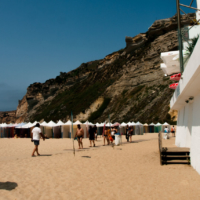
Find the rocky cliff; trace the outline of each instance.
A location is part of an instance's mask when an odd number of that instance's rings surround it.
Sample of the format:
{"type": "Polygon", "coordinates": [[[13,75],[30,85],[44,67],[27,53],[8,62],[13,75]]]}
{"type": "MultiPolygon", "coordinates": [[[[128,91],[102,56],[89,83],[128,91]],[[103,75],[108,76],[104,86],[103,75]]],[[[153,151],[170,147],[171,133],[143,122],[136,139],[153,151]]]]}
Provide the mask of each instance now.
{"type": "MultiPolygon", "coordinates": [[[[45,83],[33,83],[27,89],[27,93],[19,103],[16,114],[17,122],[24,121],[45,120],[47,121],[52,120],[56,121],[60,119],[64,121],[69,119],[72,111],[75,119],[83,121],[88,119],[92,121],[104,121],[110,115],[111,121],[140,121],[144,123],[157,122],[162,122],[167,121],[172,123],[171,115],[168,114],[169,108],[169,102],[174,90],[168,89],[168,85],[172,82],[167,78],[163,77],[163,73],[160,68],[161,59],[159,53],[169,51],[178,50],[177,27],[176,15],[174,17],[167,19],[155,21],[146,33],[140,34],[134,37],[126,37],[126,47],[107,56],[103,59],[81,64],[77,69],[67,73],[62,72],[54,79],[47,80],[45,83]]],[[[190,17],[195,18],[194,14],[182,15],[182,25],[187,25],[191,23],[190,17]]]]}
{"type": "Polygon", "coordinates": [[[0,112],[0,124],[3,123],[7,123],[8,124],[17,122],[16,121],[16,111],[6,111],[4,112],[0,112]]]}

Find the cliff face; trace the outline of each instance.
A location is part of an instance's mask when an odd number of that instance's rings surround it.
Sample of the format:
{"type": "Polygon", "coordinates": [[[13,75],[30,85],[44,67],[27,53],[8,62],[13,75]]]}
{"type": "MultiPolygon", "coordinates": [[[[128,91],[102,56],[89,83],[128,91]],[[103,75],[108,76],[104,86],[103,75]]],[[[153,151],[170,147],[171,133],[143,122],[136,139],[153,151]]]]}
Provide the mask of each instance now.
{"type": "MultiPolygon", "coordinates": [[[[71,72],[65,73],[61,72],[55,79],[48,80],[44,83],[34,83],[29,86],[26,94],[20,102],[17,108],[16,116],[18,121],[50,120],[56,121],[60,119],[64,121],[70,118],[71,111],[73,112],[74,118],[84,121],[88,119],[94,121],[104,121],[110,115],[111,121],[139,121],[148,123],[160,121],[161,122],[167,121],[171,123],[171,117],[168,113],[169,109],[169,102],[174,90],[168,89],[168,85],[172,82],[168,78],[164,78],[160,66],[161,61],[159,53],[167,51],[178,50],[177,27],[176,17],[155,21],[147,32],[133,37],[126,37],[126,47],[107,56],[103,59],[81,64],[81,66],[71,72]]],[[[182,16],[182,24],[191,24],[187,16],[182,16]]],[[[187,14],[191,17],[195,18],[195,14],[187,14]]]]}
{"type": "Polygon", "coordinates": [[[8,123],[6,124],[15,123],[16,119],[16,111],[8,111],[4,112],[0,112],[0,124],[3,123],[8,123]]]}

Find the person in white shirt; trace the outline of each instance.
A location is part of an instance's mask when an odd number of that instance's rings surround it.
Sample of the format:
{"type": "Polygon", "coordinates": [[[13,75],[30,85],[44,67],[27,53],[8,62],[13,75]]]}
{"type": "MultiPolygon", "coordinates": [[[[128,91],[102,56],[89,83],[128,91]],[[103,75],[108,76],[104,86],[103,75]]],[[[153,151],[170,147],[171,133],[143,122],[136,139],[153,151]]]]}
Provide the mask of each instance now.
{"type": "Polygon", "coordinates": [[[169,131],[168,127],[166,126],[164,130],[164,139],[169,139],[168,135],[169,131]]]}
{"type": "Polygon", "coordinates": [[[38,147],[40,139],[40,137],[44,138],[42,139],[45,140],[45,138],[42,133],[40,128],[40,124],[38,122],[35,127],[35,129],[34,127],[31,133],[31,136],[32,140],[30,141],[33,141],[35,146],[34,151],[33,149],[32,157],[35,157],[35,151],[39,157],[39,155],[40,155],[38,151],[38,147]]]}

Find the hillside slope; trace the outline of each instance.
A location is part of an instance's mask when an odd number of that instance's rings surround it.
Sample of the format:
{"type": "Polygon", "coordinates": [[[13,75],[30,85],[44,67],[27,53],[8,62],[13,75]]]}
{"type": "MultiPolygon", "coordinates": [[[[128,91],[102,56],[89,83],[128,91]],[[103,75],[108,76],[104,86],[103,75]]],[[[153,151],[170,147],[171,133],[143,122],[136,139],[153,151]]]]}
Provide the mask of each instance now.
{"type": "MultiPolygon", "coordinates": [[[[64,121],[70,118],[72,110],[75,120],[78,119],[84,121],[88,119],[93,122],[106,120],[110,114],[111,121],[140,121],[144,123],[157,122],[162,122],[167,121],[173,124],[171,117],[168,113],[169,109],[169,101],[174,91],[167,88],[171,82],[169,78],[165,78],[160,68],[161,59],[159,53],[174,50],[178,50],[177,27],[176,16],[168,19],[155,21],[146,33],[140,34],[134,37],[126,37],[126,47],[107,56],[103,59],[81,64],[77,69],[67,73],[62,72],[54,79],[47,80],[45,83],[34,83],[29,86],[26,94],[19,103],[16,114],[17,122],[24,121],[38,121],[43,120],[48,121],[52,120],[56,121],[60,119],[64,121]]],[[[195,14],[190,14],[182,16],[182,24],[191,24],[188,16],[195,18],[195,14]]]]}

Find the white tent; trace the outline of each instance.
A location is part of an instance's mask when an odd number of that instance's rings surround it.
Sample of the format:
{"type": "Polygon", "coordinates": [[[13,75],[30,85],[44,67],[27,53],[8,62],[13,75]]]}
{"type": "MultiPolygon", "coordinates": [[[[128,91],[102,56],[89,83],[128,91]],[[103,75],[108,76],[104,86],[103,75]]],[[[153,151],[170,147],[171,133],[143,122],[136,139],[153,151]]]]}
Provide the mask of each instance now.
{"type": "Polygon", "coordinates": [[[114,124],[108,122],[107,124],[106,122],[106,127],[110,127],[114,124]]]}
{"type": "Polygon", "coordinates": [[[162,131],[162,124],[161,124],[158,122],[155,126],[155,132],[157,133],[161,131],[162,131]]]}
{"type": "Polygon", "coordinates": [[[143,124],[142,124],[138,121],[135,125],[135,135],[143,135],[143,124]]]}
{"type": "Polygon", "coordinates": [[[46,126],[48,124],[44,121],[39,125],[42,126],[46,126]]]}
{"type": "Polygon", "coordinates": [[[78,125],[81,124],[79,125],[83,124],[78,120],[74,123],[72,124],[74,125],[78,125]]]}
{"type": "Polygon", "coordinates": [[[149,129],[149,133],[154,133],[155,132],[154,128],[155,130],[155,125],[152,121],[151,125],[150,123],[148,127],[149,129]]]}
{"type": "Polygon", "coordinates": [[[54,137],[53,127],[57,126],[55,122],[51,121],[45,125],[45,135],[46,133],[47,137],[51,138],[55,138],[54,137]]]}
{"type": "Polygon", "coordinates": [[[128,125],[126,123],[122,122],[120,126],[122,127],[126,127],[128,125]]]}
{"type": "Polygon", "coordinates": [[[56,125],[59,126],[65,125],[64,124],[60,119],[56,125]]]}
{"type": "Polygon", "coordinates": [[[88,121],[87,121],[83,124],[90,126],[94,126],[94,124],[88,121]]]}
{"type": "Polygon", "coordinates": [[[64,138],[71,138],[72,128],[72,123],[69,119],[65,124],[62,125],[63,137],[64,138]]]}
{"type": "Polygon", "coordinates": [[[146,123],[144,124],[143,125],[143,129],[144,133],[149,133],[149,127],[147,123],[146,123]]]}
{"type": "Polygon", "coordinates": [[[51,121],[45,125],[49,127],[53,127],[57,126],[55,122],[51,121]]]}

